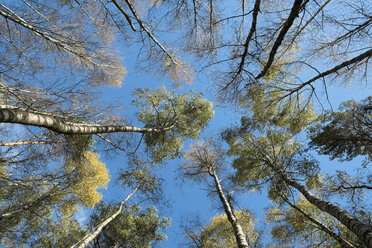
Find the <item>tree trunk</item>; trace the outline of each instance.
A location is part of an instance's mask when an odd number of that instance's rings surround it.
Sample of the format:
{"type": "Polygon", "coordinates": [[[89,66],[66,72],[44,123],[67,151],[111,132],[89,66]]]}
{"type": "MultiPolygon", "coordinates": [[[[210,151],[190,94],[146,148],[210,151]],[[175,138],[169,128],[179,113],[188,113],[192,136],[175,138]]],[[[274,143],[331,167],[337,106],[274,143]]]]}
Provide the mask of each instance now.
{"type": "Polygon", "coordinates": [[[224,194],[218,178],[216,174],[211,172],[211,176],[214,178],[215,186],[217,190],[220,199],[223,205],[227,217],[233,228],[234,234],[236,238],[237,242],[239,248],[247,248],[249,247],[244,233],[233,211],[224,194]]]}
{"type": "Polygon", "coordinates": [[[340,244],[342,248],[356,248],[355,246],[351,244],[346,240],[344,239],[339,235],[334,232],[329,228],[322,223],[315,219],[309,214],[308,214],[305,212],[300,208],[294,204],[289,201],[289,200],[282,196],[282,199],[286,202],[293,208],[299,212],[306,218],[313,223],[318,226],[318,228],[324,232],[326,232],[329,236],[333,238],[340,244]]]}
{"type": "Polygon", "coordinates": [[[25,145],[42,144],[49,144],[62,143],[65,141],[23,141],[13,142],[9,142],[5,143],[0,141],[0,146],[14,146],[25,145]]]}
{"type": "Polygon", "coordinates": [[[83,248],[98,235],[105,226],[106,226],[121,213],[124,203],[132,197],[137,190],[139,186],[138,184],[137,186],[121,203],[120,201],[119,209],[109,217],[97,226],[93,232],[89,234],[88,234],[75,244],[69,248],[75,248],[75,247],[79,248],[83,248]]]}
{"type": "Polygon", "coordinates": [[[153,128],[142,128],[131,126],[124,126],[102,125],[87,124],[70,122],[66,122],[60,118],[51,114],[28,111],[24,109],[1,105],[0,108],[0,123],[13,123],[29,125],[43,127],[58,133],[65,134],[93,134],[102,133],[125,132],[137,132],[142,133],[155,132],[159,132],[170,128],[159,129],[153,128]]]}
{"type": "Polygon", "coordinates": [[[351,215],[339,207],[334,205],[327,201],[321,199],[315,196],[308,191],[304,186],[293,180],[288,177],[282,173],[280,173],[284,181],[289,185],[299,190],[308,201],[323,211],[326,212],[334,217],[347,227],[348,229],[358,236],[360,240],[364,242],[368,248],[372,248],[372,227],[365,224],[355,217],[351,215]]]}

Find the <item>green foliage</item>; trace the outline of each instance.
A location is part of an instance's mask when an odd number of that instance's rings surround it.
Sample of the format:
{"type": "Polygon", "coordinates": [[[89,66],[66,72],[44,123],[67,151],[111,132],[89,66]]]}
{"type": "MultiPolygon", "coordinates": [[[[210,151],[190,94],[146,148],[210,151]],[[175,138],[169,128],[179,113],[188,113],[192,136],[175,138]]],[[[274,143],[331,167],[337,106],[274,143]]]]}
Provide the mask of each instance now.
{"type": "MultiPolygon", "coordinates": [[[[228,220],[226,214],[222,214],[216,216],[211,219],[211,223],[205,227],[201,234],[200,240],[203,248],[214,248],[225,247],[232,248],[237,246],[236,241],[233,230],[231,224],[228,220]]],[[[252,247],[260,247],[258,242],[259,236],[257,231],[255,227],[255,223],[256,223],[253,219],[252,214],[246,210],[235,211],[235,214],[244,232],[247,239],[248,244],[252,245],[252,247]]]]}
{"type": "MultiPolygon", "coordinates": [[[[266,215],[266,222],[275,224],[271,230],[271,234],[275,241],[284,246],[296,245],[300,247],[328,247],[332,248],[341,247],[337,241],[326,233],[319,229],[320,228],[295,209],[293,208],[286,208],[283,206],[277,206],[269,209],[266,215]]],[[[299,199],[295,205],[306,213],[311,215],[312,218],[317,220],[337,234],[339,234],[347,241],[357,246],[354,247],[364,247],[358,242],[358,238],[343,225],[327,214],[323,212],[313,205],[304,199],[299,199]]]]}
{"type": "Polygon", "coordinates": [[[202,98],[202,95],[194,91],[175,96],[174,91],[167,91],[164,87],[153,90],[146,88],[137,88],[133,94],[136,98],[133,103],[140,108],[138,116],[138,120],[144,123],[147,128],[156,128],[162,131],[156,132],[146,133],[144,138],[147,145],[147,149],[151,154],[153,159],[159,162],[165,159],[172,159],[179,155],[181,149],[186,138],[195,139],[199,137],[201,131],[207,124],[214,114],[212,103],[202,98]]]}
{"type": "MultiPolygon", "coordinates": [[[[164,229],[170,225],[170,219],[166,218],[160,218],[157,214],[155,207],[149,207],[145,210],[143,210],[137,206],[129,207],[131,206],[126,206],[126,208],[111,222],[104,228],[99,236],[92,242],[96,242],[102,247],[114,247],[123,248],[128,247],[135,248],[152,247],[153,243],[166,240],[166,235],[160,232],[160,229],[164,229]]],[[[90,218],[89,227],[94,227],[100,223],[104,219],[105,219],[118,209],[110,204],[99,204],[94,213],[90,218]]]]}
{"type": "Polygon", "coordinates": [[[311,123],[315,120],[316,116],[314,112],[314,105],[308,101],[304,101],[304,96],[300,93],[297,98],[285,97],[286,92],[280,90],[283,85],[287,83],[285,73],[277,69],[272,68],[269,72],[274,69],[273,75],[267,75],[265,81],[265,85],[257,85],[255,84],[251,87],[246,88],[244,96],[240,97],[240,106],[249,110],[251,115],[248,119],[250,119],[250,124],[255,128],[262,128],[266,125],[273,125],[286,131],[292,134],[298,134],[303,130],[311,123]]]}
{"type": "Polygon", "coordinates": [[[365,156],[368,160],[372,160],[372,97],[369,97],[359,103],[354,100],[344,101],[339,108],[340,112],[328,112],[321,116],[320,123],[310,129],[309,137],[311,138],[310,146],[317,150],[321,154],[329,155],[331,159],[350,160],[360,155],[365,156]]]}
{"type": "Polygon", "coordinates": [[[156,164],[151,161],[147,161],[137,156],[129,157],[128,168],[121,170],[117,181],[123,189],[135,189],[137,186],[137,193],[144,195],[147,200],[153,200],[157,203],[162,197],[162,179],[158,177],[154,171],[156,168],[156,164]]]}
{"type": "Polygon", "coordinates": [[[77,211],[78,206],[89,207],[93,208],[101,199],[102,195],[96,190],[106,186],[109,180],[108,171],[104,163],[99,161],[99,156],[91,151],[87,150],[78,156],[67,156],[64,166],[55,170],[52,174],[37,176],[32,174],[19,180],[22,184],[18,187],[11,186],[1,197],[10,203],[1,207],[1,214],[9,214],[5,217],[0,219],[1,223],[0,234],[2,244],[7,247],[10,240],[15,247],[21,247],[25,243],[30,243],[36,240],[42,241],[43,239],[56,234],[68,233],[70,229],[73,230],[76,223],[73,218],[77,211]]]}
{"type": "Polygon", "coordinates": [[[55,226],[52,230],[43,230],[40,237],[36,240],[31,243],[31,247],[55,248],[63,248],[68,247],[75,243],[82,237],[87,234],[85,229],[76,221],[75,221],[69,225],[68,228],[59,228],[55,226]]]}
{"type": "Polygon", "coordinates": [[[260,188],[261,183],[274,175],[276,170],[291,170],[296,171],[297,175],[309,177],[316,175],[318,171],[318,163],[310,156],[304,153],[301,143],[295,140],[292,135],[274,127],[270,127],[265,130],[253,128],[247,124],[243,118],[243,127],[227,130],[223,133],[223,137],[229,145],[228,156],[234,156],[233,167],[237,170],[235,178],[237,183],[241,183],[250,185],[254,188],[260,188]]]}

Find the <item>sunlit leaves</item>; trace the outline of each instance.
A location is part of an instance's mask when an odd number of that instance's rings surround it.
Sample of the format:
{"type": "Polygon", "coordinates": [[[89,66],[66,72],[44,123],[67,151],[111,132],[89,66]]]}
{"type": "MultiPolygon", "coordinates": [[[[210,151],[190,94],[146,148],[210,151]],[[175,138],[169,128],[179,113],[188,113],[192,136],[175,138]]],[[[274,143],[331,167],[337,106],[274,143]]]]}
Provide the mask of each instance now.
{"type": "Polygon", "coordinates": [[[315,120],[316,116],[314,112],[314,107],[312,103],[302,104],[298,101],[303,98],[300,94],[299,99],[288,98],[280,100],[284,96],[283,92],[277,91],[271,91],[268,89],[258,86],[247,90],[247,94],[241,98],[240,106],[248,108],[251,112],[252,125],[256,127],[262,127],[266,125],[274,125],[283,129],[293,134],[297,134],[304,130],[307,126],[315,120]]]}
{"type": "MultiPolygon", "coordinates": [[[[108,171],[104,163],[100,162],[98,154],[96,154],[90,151],[86,151],[83,155],[82,161],[69,161],[66,165],[66,170],[74,175],[76,182],[69,190],[72,197],[78,199],[79,203],[83,206],[92,208],[101,200],[102,196],[101,194],[97,192],[97,189],[106,187],[106,186],[109,181],[109,176],[108,171]]],[[[71,210],[64,210],[68,212],[71,210]]]]}
{"type": "MultiPolygon", "coordinates": [[[[222,214],[216,216],[212,218],[210,224],[205,227],[201,234],[200,238],[201,242],[205,248],[213,248],[226,247],[231,248],[236,247],[236,240],[231,224],[228,220],[226,214],[222,214]]],[[[235,214],[244,232],[247,239],[248,244],[252,245],[257,245],[259,235],[255,227],[256,221],[254,221],[252,214],[246,210],[235,211],[235,214]]]]}
{"type": "Polygon", "coordinates": [[[200,134],[201,130],[205,127],[214,114],[212,103],[203,98],[201,94],[191,91],[184,94],[175,95],[173,91],[167,91],[164,86],[155,90],[151,90],[147,88],[141,89],[137,89],[134,94],[137,98],[134,102],[140,109],[138,116],[138,120],[145,123],[145,127],[151,127],[159,129],[164,131],[158,132],[147,133],[144,138],[149,150],[156,161],[160,161],[166,158],[175,158],[179,153],[186,138],[196,139],[200,134]]]}

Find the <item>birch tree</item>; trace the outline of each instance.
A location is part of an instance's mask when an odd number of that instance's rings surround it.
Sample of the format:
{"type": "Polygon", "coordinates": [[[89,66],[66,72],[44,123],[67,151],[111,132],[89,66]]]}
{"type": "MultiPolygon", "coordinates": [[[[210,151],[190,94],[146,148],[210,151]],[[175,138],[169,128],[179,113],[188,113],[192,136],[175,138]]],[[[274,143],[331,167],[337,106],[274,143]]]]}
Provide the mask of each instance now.
{"type": "Polygon", "coordinates": [[[274,1],[235,1],[229,5],[214,1],[185,1],[170,1],[173,19],[186,34],[186,47],[190,53],[197,56],[204,71],[211,71],[216,75],[213,79],[220,97],[230,100],[235,99],[238,104],[241,97],[246,97],[250,91],[260,87],[270,91],[283,93],[277,100],[293,97],[298,93],[305,95],[304,99],[299,98],[300,101],[307,100],[312,97],[319,97],[321,92],[326,92],[330,82],[358,82],[367,81],[369,73],[367,69],[372,52],[369,46],[371,39],[370,31],[371,27],[370,4],[363,1],[355,1],[351,4],[326,0],[320,2],[304,1],[283,1],[279,3],[274,1]],[[281,76],[275,80],[267,80],[277,73],[281,76]],[[340,10],[343,14],[335,13],[334,9],[340,10]]]}
{"type": "Polygon", "coordinates": [[[221,181],[217,174],[223,167],[224,165],[223,151],[216,146],[212,146],[211,141],[203,143],[197,143],[193,145],[185,155],[186,162],[181,166],[180,171],[183,176],[198,181],[205,181],[208,176],[213,180],[213,187],[216,192],[223,207],[228,220],[231,224],[236,241],[236,243],[239,248],[244,247],[249,247],[247,241],[245,234],[235,213],[231,202],[229,202],[221,185],[221,181]]]}
{"type": "MultiPolygon", "coordinates": [[[[209,224],[205,225],[195,225],[195,221],[198,222],[197,220],[189,220],[194,223],[188,223],[184,228],[185,234],[185,238],[187,243],[186,247],[203,247],[207,248],[222,247],[230,247],[228,248],[236,247],[236,239],[231,225],[226,215],[227,214],[219,214],[210,219],[209,224]]],[[[234,211],[237,217],[247,238],[247,240],[249,247],[262,247],[261,242],[260,244],[261,233],[258,232],[255,226],[256,222],[253,217],[252,213],[244,209],[242,210],[234,211]]]]}
{"type": "Polygon", "coordinates": [[[277,199],[277,192],[283,192],[284,196],[291,194],[290,187],[298,190],[307,201],[322,211],[335,218],[357,236],[364,244],[367,248],[371,246],[370,242],[371,230],[370,226],[338,206],[335,205],[329,201],[311,193],[309,189],[297,180],[316,180],[317,172],[319,168],[317,162],[301,150],[301,144],[294,140],[293,133],[286,132],[272,124],[268,126],[262,125],[257,129],[249,123],[256,123],[244,120],[243,127],[228,131],[224,135],[230,146],[229,155],[233,156],[237,156],[233,163],[233,167],[237,169],[236,176],[236,181],[249,187],[253,187],[269,181],[269,195],[273,200],[277,199]],[[266,126],[266,129],[261,128],[266,126]]]}

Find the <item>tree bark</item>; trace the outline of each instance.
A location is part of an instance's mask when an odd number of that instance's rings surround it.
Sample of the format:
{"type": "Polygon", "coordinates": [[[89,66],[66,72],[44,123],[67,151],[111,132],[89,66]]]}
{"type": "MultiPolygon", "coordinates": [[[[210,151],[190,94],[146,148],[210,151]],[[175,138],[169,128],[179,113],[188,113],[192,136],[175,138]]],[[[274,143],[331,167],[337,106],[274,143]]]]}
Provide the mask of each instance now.
{"type": "Polygon", "coordinates": [[[42,144],[49,144],[62,143],[65,141],[25,141],[11,142],[7,142],[5,143],[0,141],[0,146],[14,146],[25,145],[42,144]]]}
{"type": "Polygon", "coordinates": [[[217,190],[220,199],[223,205],[227,217],[233,228],[235,239],[236,237],[237,243],[239,248],[247,248],[249,247],[244,233],[234,213],[223,192],[223,190],[220,184],[220,182],[216,174],[211,172],[211,176],[214,178],[215,186],[217,190]]]}
{"type": "Polygon", "coordinates": [[[372,227],[365,224],[355,217],[351,215],[339,207],[334,205],[327,201],[321,199],[317,197],[312,194],[301,184],[289,178],[281,172],[280,174],[283,180],[289,185],[299,190],[306,199],[321,210],[333,216],[343,224],[351,231],[358,236],[359,239],[365,243],[368,248],[372,248],[372,227]]]}
{"type": "Polygon", "coordinates": [[[92,124],[77,123],[71,122],[67,122],[62,119],[51,114],[31,111],[19,108],[15,108],[8,106],[1,105],[0,108],[0,123],[13,123],[29,125],[34,126],[43,127],[58,133],[63,134],[93,134],[102,133],[125,132],[134,132],[143,133],[154,132],[158,132],[166,130],[171,128],[158,129],[156,128],[142,128],[131,126],[98,125],[92,124]]]}
{"type": "MultiPolygon", "coordinates": [[[[268,61],[267,62],[261,72],[256,76],[256,80],[257,80],[265,75],[271,66],[273,62],[278,49],[284,39],[285,36],[289,30],[292,25],[294,21],[298,16],[303,6],[302,3],[304,2],[301,0],[295,0],[290,13],[281,30],[270,52],[268,61]]],[[[306,5],[307,1],[305,1],[306,5]]]]}
{"type": "Polygon", "coordinates": [[[341,246],[343,248],[356,248],[355,246],[351,244],[346,240],[344,239],[339,235],[334,232],[329,228],[322,223],[315,219],[309,214],[305,212],[300,208],[294,204],[289,201],[289,200],[282,196],[282,199],[294,209],[296,210],[303,215],[303,216],[316,225],[317,225],[320,230],[326,233],[331,237],[335,239],[341,246]]]}
{"type": "Polygon", "coordinates": [[[138,189],[139,185],[137,185],[137,186],[121,203],[120,201],[119,209],[109,217],[97,226],[93,232],[89,234],[88,234],[82,239],[72,246],[69,248],[75,248],[75,247],[79,248],[83,248],[98,235],[105,226],[106,226],[121,213],[124,203],[130,199],[138,189]]]}

